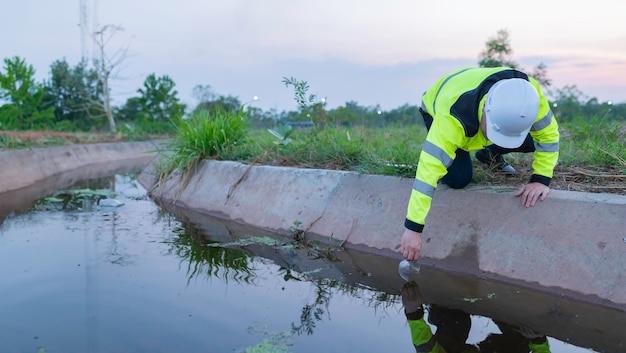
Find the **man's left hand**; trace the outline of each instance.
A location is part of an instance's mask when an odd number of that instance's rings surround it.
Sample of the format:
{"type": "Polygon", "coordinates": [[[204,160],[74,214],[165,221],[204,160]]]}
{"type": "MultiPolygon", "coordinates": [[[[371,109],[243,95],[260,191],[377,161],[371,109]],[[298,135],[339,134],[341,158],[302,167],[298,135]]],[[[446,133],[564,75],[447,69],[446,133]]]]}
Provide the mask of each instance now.
{"type": "Polygon", "coordinates": [[[548,186],[537,182],[533,182],[523,186],[516,192],[515,197],[522,197],[522,205],[529,207],[533,207],[538,200],[545,200],[550,190],[548,186]]]}

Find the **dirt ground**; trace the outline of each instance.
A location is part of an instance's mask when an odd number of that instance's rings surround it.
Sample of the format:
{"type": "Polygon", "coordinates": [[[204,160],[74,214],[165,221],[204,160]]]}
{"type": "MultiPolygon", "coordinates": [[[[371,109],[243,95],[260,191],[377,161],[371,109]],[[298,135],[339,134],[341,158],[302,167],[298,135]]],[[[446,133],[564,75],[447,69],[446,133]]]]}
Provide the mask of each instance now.
{"type": "MultiPolygon", "coordinates": [[[[557,166],[551,185],[551,189],[574,191],[579,191],[599,193],[610,193],[626,195],[626,175],[610,170],[597,171],[588,169],[583,166],[567,167],[557,166]]],[[[0,131],[0,147],[15,144],[22,146],[40,146],[63,145],[70,143],[122,142],[121,135],[87,133],[81,134],[46,131],[0,131]]],[[[507,176],[494,172],[486,171],[487,177],[480,183],[486,185],[519,186],[527,182],[531,173],[522,171],[513,176],[507,176]]],[[[530,168],[517,168],[521,170],[530,168]]]]}
{"type": "MultiPolygon", "coordinates": [[[[554,175],[550,185],[551,189],[560,190],[601,193],[608,193],[626,195],[626,175],[609,170],[598,171],[586,169],[580,166],[572,167],[567,167],[557,166],[554,171],[554,175]]],[[[492,172],[486,172],[489,176],[480,184],[490,185],[513,186],[521,186],[529,180],[531,175],[531,171],[520,171],[520,169],[531,169],[530,168],[518,168],[518,172],[512,176],[507,176],[500,173],[492,172]]],[[[516,168],[520,166],[515,165],[516,168]]]]}
{"type": "Polygon", "coordinates": [[[118,142],[122,140],[120,135],[103,134],[99,133],[87,133],[81,134],[50,131],[0,131],[0,139],[4,139],[4,145],[12,143],[23,145],[51,145],[55,144],[62,145],[64,140],[70,143],[86,143],[109,142],[118,142]]]}

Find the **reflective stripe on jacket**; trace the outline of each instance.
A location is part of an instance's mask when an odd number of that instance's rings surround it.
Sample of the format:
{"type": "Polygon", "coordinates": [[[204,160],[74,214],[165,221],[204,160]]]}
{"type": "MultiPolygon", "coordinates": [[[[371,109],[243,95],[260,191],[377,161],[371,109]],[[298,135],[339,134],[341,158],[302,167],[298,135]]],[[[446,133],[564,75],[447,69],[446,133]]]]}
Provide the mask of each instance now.
{"type": "Polygon", "coordinates": [[[550,109],[549,103],[536,80],[519,71],[504,67],[496,68],[462,68],[443,77],[423,94],[421,109],[433,117],[433,121],[420,155],[417,171],[407,210],[405,226],[411,230],[422,232],[426,217],[430,209],[432,198],[438,182],[447,172],[455,157],[457,148],[467,151],[481,150],[484,146],[491,144],[480,131],[480,122],[482,118],[482,110],[488,90],[499,80],[511,78],[521,78],[529,81],[536,89],[540,99],[540,107],[530,132],[535,143],[532,182],[540,182],[548,186],[558,159],[559,141],[558,125],[550,109]]]}

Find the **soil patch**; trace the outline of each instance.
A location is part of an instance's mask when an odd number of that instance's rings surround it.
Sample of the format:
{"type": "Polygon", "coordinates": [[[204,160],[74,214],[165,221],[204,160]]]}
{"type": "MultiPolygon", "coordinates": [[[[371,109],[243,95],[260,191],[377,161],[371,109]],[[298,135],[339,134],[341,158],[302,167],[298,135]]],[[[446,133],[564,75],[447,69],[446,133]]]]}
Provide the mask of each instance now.
{"type": "Polygon", "coordinates": [[[121,135],[106,134],[100,133],[71,133],[51,131],[0,131],[0,150],[7,149],[14,147],[29,147],[59,145],[64,145],[76,143],[80,144],[85,143],[114,142],[119,142],[122,140],[121,135]]]}
{"type": "MultiPolygon", "coordinates": [[[[569,167],[557,166],[554,171],[554,175],[550,185],[551,189],[560,190],[600,193],[608,193],[626,195],[626,175],[620,174],[616,171],[612,169],[596,170],[592,170],[577,166],[575,167],[569,167]]],[[[517,171],[519,172],[512,176],[490,171],[484,171],[488,175],[481,181],[477,184],[484,185],[490,185],[513,186],[518,187],[528,182],[531,176],[531,172],[517,171]]]]}

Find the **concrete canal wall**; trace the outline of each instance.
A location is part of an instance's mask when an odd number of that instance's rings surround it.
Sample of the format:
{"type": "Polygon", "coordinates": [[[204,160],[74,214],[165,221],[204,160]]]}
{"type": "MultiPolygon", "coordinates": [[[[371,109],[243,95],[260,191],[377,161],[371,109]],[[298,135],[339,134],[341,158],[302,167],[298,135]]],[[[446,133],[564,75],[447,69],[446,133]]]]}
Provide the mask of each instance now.
{"type": "MultiPolygon", "coordinates": [[[[623,351],[623,331],[626,309],[624,269],[626,254],[626,196],[553,191],[548,199],[535,208],[525,209],[513,195],[514,189],[471,187],[463,190],[441,188],[437,191],[425,234],[419,282],[425,302],[442,305],[516,325],[524,325],[553,337],[602,352],[623,351]]],[[[138,180],[160,204],[211,235],[223,236],[227,242],[253,228],[286,235],[295,224],[306,233],[307,240],[315,238],[351,250],[335,252],[339,259],[320,268],[320,262],[306,255],[296,256],[293,250],[260,246],[246,248],[283,266],[354,284],[396,294],[403,283],[397,273],[399,241],[412,180],[334,171],[245,165],[233,162],[204,161],[189,180],[181,180],[177,174],[157,184],[152,162],[160,145],[154,141],[70,146],[0,152],[0,221],[16,210],[29,208],[32,201],[79,181],[147,167],[138,180]]]]}
{"type": "MultiPolygon", "coordinates": [[[[148,166],[140,176],[140,181],[154,199],[204,214],[267,230],[287,234],[294,225],[305,231],[309,239],[317,239],[391,259],[400,259],[399,244],[408,198],[412,185],[411,179],[336,171],[263,166],[250,166],[235,162],[203,161],[194,175],[183,181],[178,174],[157,184],[151,162],[160,144],[150,142],[108,143],[0,151],[0,194],[7,195],[62,174],[90,176],[89,171],[107,163],[130,162],[148,166]]],[[[616,308],[626,312],[626,196],[552,190],[548,199],[533,208],[523,208],[511,189],[476,187],[454,190],[441,187],[437,190],[424,234],[421,266],[506,281],[616,308]]]]}
{"type": "MultiPolygon", "coordinates": [[[[552,190],[548,198],[533,208],[524,208],[514,194],[514,189],[482,187],[475,186],[460,190],[438,187],[423,237],[422,266],[506,281],[626,311],[626,196],[552,190]]],[[[250,166],[235,162],[203,161],[193,176],[183,181],[177,174],[157,185],[152,167],[146,168],[138,179],[154,199],[183,208],[267,230],[288,234],[291,227],[298,225],[308,237],[390,258],[400,259],[399,245],[409,194],[414,180],[395,177],[367,175],[349,172],[264,166],[250,166]]]]}
{"type": "Polygon", "coordinates": [[[0,194],[24,188],[56,175],[81,169],[84,171],[93,166],[110,163],[136,160],[138,163],[144,161],[148,162],[154,157],[159,146],[159,142],[149,141],[141,142],[115,143],[80,144],[51,147],[0,151],[0,194]]]}
{"type": "Polygon", "coordinates": [[[107,143],[12,150],[0,151],[0,218],[0,224],[10,214],[27,210],[32,206],[32,202],[49,194],[49,192],[71,186],[80,181],[105,177],[117,173],[123,173],[140,170],[151,162],[157,154],[156,150],[161,142],[145,141],[147,142],[115,143],[107,143]]]}

